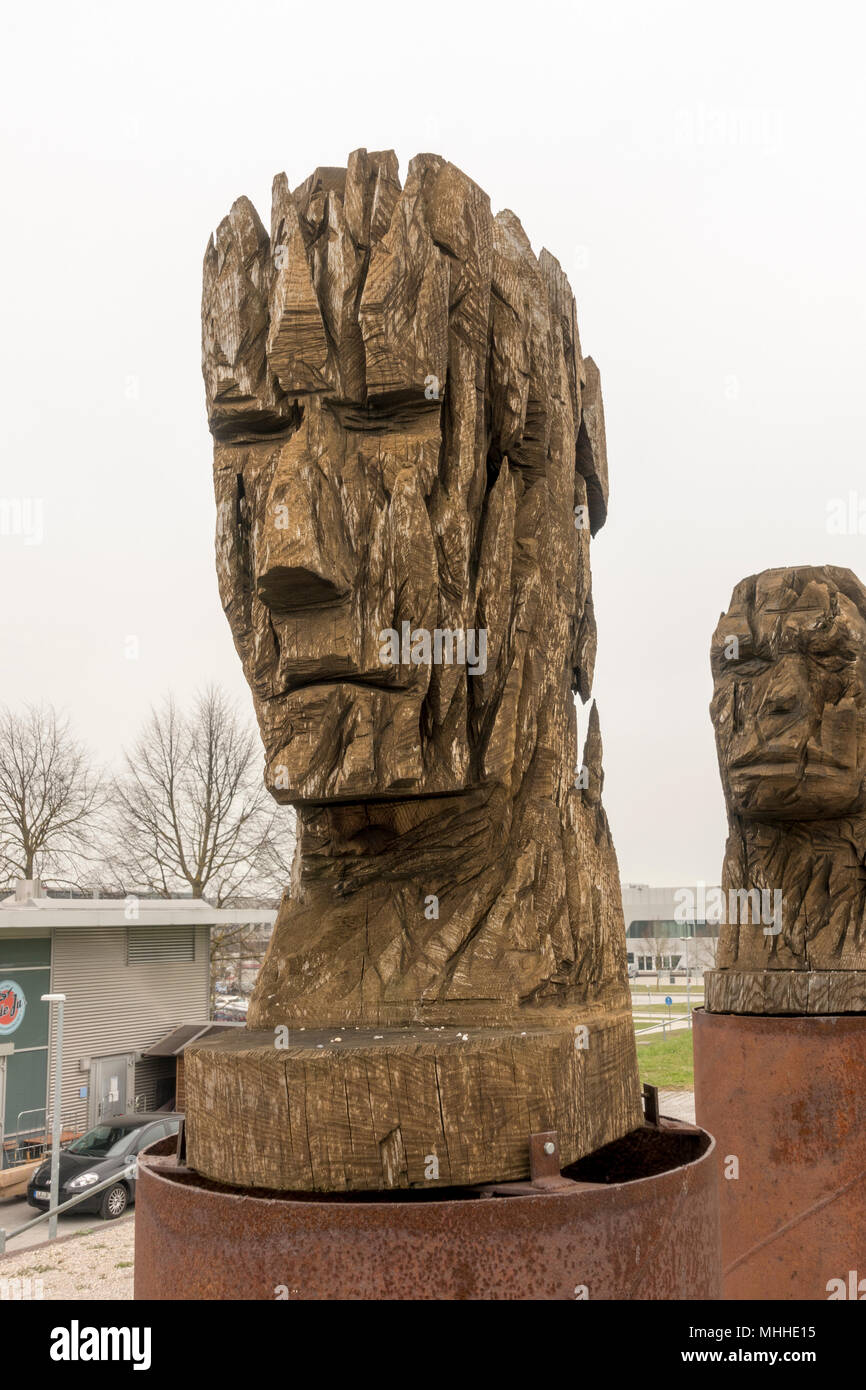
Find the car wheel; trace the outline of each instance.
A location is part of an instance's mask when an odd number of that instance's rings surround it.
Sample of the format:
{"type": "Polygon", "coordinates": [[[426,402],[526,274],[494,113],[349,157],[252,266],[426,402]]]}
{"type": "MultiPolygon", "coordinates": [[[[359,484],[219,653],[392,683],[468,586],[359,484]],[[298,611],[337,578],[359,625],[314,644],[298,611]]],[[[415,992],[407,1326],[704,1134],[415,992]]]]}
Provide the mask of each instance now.
{"type": "Polygon", "coordinates": [[[100,1208],[100,1216],[106,1220],[116,1219],[121,1216],[128,1206],[129,1198],[126,1187],[121,1182],[114,1186],[107,1189],[103,1196],[100,1208]]]}

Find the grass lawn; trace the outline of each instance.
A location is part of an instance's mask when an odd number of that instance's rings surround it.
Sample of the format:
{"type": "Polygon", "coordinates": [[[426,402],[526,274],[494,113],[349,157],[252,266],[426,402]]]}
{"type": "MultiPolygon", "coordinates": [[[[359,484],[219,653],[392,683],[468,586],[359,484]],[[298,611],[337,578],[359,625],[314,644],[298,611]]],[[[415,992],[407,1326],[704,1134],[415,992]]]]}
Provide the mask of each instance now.
{"type": "Polygon", "coordinates": [[[690,1090],[694,1087],[692,1036],[690,1028],[671,1033],[665,1038],[655,1035],[637,1048],[640,1077],[641,1083],[647,1083],[663,1089],[690,1090]]]}

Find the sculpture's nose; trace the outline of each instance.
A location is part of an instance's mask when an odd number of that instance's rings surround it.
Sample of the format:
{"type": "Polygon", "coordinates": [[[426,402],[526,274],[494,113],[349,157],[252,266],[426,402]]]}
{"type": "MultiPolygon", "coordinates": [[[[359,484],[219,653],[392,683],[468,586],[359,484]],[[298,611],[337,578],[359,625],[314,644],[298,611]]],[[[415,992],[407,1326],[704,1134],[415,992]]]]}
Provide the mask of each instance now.
{"type": "Polygon", "coordinates": [[[321,470],[304,460],[286,460],[286,465],[277,470],[269,493],[264,515],[260,519],[260,530],[257,547],[257,595],[276,616],[296,610],[335,604],[347,598],[351,589],[352,566],[345,534],[340,501],[330,480],[324,477],[321,470]]]}

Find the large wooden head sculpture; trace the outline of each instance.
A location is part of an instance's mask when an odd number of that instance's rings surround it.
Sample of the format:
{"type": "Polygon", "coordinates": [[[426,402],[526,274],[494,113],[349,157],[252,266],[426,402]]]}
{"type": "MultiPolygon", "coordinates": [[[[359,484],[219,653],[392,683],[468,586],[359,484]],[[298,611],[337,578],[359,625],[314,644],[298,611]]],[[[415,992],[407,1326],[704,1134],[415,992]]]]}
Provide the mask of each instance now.
{"type": "Polygon", "coordinates": [[[607,515],[607,467],[598,372],[580,352],[574,300],[562,268],[545,250],[537,259],[515,215],[492,215],[488,197],[456,167],[435,155],[416,156],[401,190],[394,154],[358,150],[343,169],[320,169],[292,193],[283,174],[274,180],[270,236],[247,199],[237,201],[208,246],[204,265],[203,362],[214,451],[218,571],[222,600],[255,702],[272,795],[298,809],[299,857],[250,1010],[250,1026],[407,1022],[495,1024],[514,1017],[541,1018],[550,1005],[626,1007],[624,939],[615,858],[600,801],[601,746],[594,709],[582,760],[578,755],[574,694],[589,697],[596,648],[589,559],[591,538],[607,515]]]}

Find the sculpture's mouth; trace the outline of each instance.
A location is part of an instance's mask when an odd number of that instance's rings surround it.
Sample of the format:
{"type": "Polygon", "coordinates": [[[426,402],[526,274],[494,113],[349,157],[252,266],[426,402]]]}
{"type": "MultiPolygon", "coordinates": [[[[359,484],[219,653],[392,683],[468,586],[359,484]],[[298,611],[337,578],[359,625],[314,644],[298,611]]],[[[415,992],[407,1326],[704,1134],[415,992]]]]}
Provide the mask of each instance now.
{"type": "Polygon", "coordinates": [[[321,688],[340,688],[378,691],[387,694],[402,693],[412,688],[404,684],[396,684],[385,675],[371,674],[349,674],[342,672],[333,674],[324,674],[318,673],[307,677],[301,676],[287,680],[281,690],[272,695],[265,697],[269,702],[276,702],[305,691],[311,691],[321,688]]]}
{"type": "Polygon", "coordinates": [[[764,748],[731,761],[730,770],[741,775],[754,776],[787,774],[794,775],[803,775],[807,773],[820,773],[827,776],[835,772],[846,772],[850,770],[850,765],[820,748],[811,745],[805,749],[780,749],[764,748]]]}

